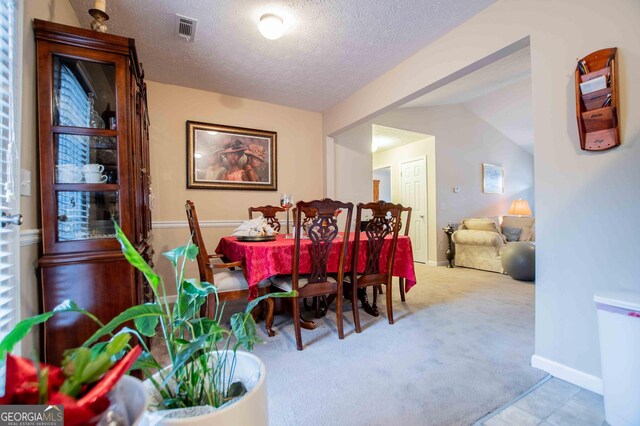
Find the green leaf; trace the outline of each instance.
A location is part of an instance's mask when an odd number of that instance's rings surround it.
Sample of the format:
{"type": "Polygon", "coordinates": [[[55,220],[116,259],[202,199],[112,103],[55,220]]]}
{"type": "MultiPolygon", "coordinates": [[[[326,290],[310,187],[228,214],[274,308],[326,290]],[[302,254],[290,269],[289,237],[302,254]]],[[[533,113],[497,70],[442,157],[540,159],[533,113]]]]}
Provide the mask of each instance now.
{"type": "Polygon", "coordinates": [[[219,341],[225,333],[228,333],[228,331],[221,327],[218,322],[212,319],[208,318],[201,318],[191,322],[194,330],[194,337],[196,338],[206,334],[207,335],[214,337],[214,341],[219,341]]]}
{"type": "Polygon", "coordinates": [[[162,255],[170,261],[174,267],[176,267],[179,260],[184,254],[187,246],[180,246],[178,247],[177,247],[172,250],[162,253],[162,255]]]}
{"type": "Polygon", "coordinates": [[[102,353],[102,352],[109,342],[107,341],[102,341],[104,342],[99,342],[92,346],[90,350],[91,350],[92,356],[95,357],[100,353],[102,353]]]}
{"type": "Polygon", "coordinates": [[[120,242],[123,254],[128,262],[137,269],[143,273],[148,282],[156,293],[160,280],[160,278],[146,262],[138,252],[132,245],[127,238],[124,233],[115,220],[113,220],[116,231],[116,239],[120,242]]]}
{"type": "Polygon", "coordinates": [[[54,315],[63,312],[75,312],[80,313],[89,317],[95,321],[95,317],[87,311],[79,307],[76,303],[71,300],[65,300],[55,307],[52,311],[40,314],[23,320],[19,322],[15,326],[0,343],[0,360],[4,359],[6,353],[12,351],[16,344],[20,342],[31,330],[35,326],[45,322],[54,315]]]}
{"type": "Polygon", "coordinates": [[[40,369],[38,361],[33,364],[37,366],[38,388],[38,404],[44,405],[48,400],[48,388],[49,368],[47,367],[40,369]]]}
{"type": "Polygon", "coordinates": [[[98,380],[106,371],[110,369],[113,364],[110,356],[106,353],[102,353],[88,363],[81,375],[77,375],[79,383],[92,383],[98,380]]]}
{"type": "Polygon", "coordinates": [[[203,335],[193,341],[187,346],[179,352],[177,354],[173,363],[171,372],[165,377],[163,382],[163,386],[166,386],[170,378],[175,374],[180,371],[185,364],[186,363],[192,360],[193,355],[204,347],[208,339],[208,335],[203,335]]]}
{"type": "Polygon", "coordinates": [[[256,331],[257,329],[255,321],[250,313],[239,312],[232,315],[230,322],[233,332],[239,343],[249,351],[253,350],[253,344],[263,342],[258,336],[256,331]]]}
{"type": "MultiPolygon", "coordinates": [[[[69,365],[71,368],[71,375],[74,377],[82,377],[83,372],[86,367],[91,360],[92,359],[91,352],[88,348],[84,348],[80,347],[73,354],[73,355],[69,361],[69,365]]],[[[65,366],[66,373],[68,371],[67,366],[65,366]]]]}
{"type": "Polygon", "coordinates": [[[110,340],[110,342],[106,345],[105,350],[108,355],[113,356],[117,354],[121,351],[124,350],[128,343],[131,338],[131,335],[127,333],[119,333],[110,340]]]}
{"type": "Polygon", "coordinates": [[[93,334],[83,345],[85,348],[98,340],[102,337],[113,332],[120,325],[128,321],[135,320],[136,318],[151,317],[156,317],[156,318],[164,316],[164,313],[157,302],[134,306],[127,309],[114,318],[108,323],[93,334]]]}
{"type": "Polygon", "coordinates": [[[188,259],[192,261],[196,260],[199,251],[198,247],[194,244],[190,242],[187,246],[187,251],[186,249],[185,255],[188,259]]]}
{"type": "Polygon", "coordinates": [[[177,266],[178,262],[181,257],[186,256],[190,260],[195,260],[197,256],[198,252],[198,247],[190,242],[185,246],[181,246],[167,252],[163,253],[163,256],[169,260],[175,268],[177,266]]]}
{"type": "Polygon", "coordinates": [[[72,300],[66,299],[68,300],[66,300],[62,302],[53,309],[52,312],[56,313],[61,312],[72,312],[87,313],[89,312],[81,308],[72,300]]]}
{"type": "Polygon", "coordinates": [[[217,293],[217,288],[213,285],[205,281],[201,282],[195,279],[184,279],[182,287],[184,293],[191,296],[208,296],[206,295],[217,293]]]}
{"type": "Polygon", "coordinates": [[[143,335],[149,337],[153,337],[159,322],[159,317],[143,316],[145,317],[135,318],[134,323],[137,330],[143,335]]]}
{"type": "Polygon", "coordinates": [[[287,298],[296,296],[297,292],[295,290],[290,292],[279,292],[269,293],[254,299],[249,302],[245,310],[245,313],[249,313],[263,300],[270,298],[287,298]]]}
{"type": "Polygon", "coordinates": [[[53,316],[55,312],[47,312],[21,321],[14,327],[0,343],[0,360],[4,359],[7,352],[11,352],[16,344],[20,342],[31,330],[36,325],[43,323],[53,316]]]}
{"type": "Polygon", "coordinates": [[[136,361],[131,368],[131,370],[142,369],[142,370],[147,369],[161,369],[162,367],[149,352],[143,352],[140,356],[136,361]]]}

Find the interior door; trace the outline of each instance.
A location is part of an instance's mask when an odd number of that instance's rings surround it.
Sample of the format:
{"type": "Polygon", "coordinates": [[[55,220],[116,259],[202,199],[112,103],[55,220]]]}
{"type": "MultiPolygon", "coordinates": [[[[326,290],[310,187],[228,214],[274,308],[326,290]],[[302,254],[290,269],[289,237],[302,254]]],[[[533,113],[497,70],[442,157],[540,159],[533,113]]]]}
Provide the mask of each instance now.
{"type": "Polygon", "coordinates": [[[427,259],[427,197],[426,174],[426,158],[401,163],[401,205],[412,208],[412,222],[410,226],[410,236],[412,243],[414,258],[416,262],[426,263],[427,259]]]}

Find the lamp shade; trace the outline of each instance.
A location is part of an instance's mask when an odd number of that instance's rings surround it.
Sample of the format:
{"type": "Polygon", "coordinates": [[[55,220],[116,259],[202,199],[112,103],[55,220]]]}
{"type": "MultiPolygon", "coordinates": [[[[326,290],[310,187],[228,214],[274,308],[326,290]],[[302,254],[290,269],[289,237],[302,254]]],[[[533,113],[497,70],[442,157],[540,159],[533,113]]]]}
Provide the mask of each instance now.
{"type": "Polygon", "coordinates": [[[507,214],[517,215],[521,215],[525,216],[532,215],[532,212],[528,204],[527,200],[519,199],[513,201],[509,210],[507,214]]]}

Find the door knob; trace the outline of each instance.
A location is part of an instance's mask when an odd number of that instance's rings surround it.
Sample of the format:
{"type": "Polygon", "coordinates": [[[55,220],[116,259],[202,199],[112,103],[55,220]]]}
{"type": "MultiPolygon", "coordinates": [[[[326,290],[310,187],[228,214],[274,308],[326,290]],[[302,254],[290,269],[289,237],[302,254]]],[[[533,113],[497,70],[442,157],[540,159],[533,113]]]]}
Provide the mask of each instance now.
{"type": "Polygon", "coordinates": [[[2,212],[2,214],[0,217],[0,222],[2,227],[5,227],[10,224],[16,225],[20,226],[23,222],[23,217],[21,214],[9,215],[5,212],[2,212]]]}

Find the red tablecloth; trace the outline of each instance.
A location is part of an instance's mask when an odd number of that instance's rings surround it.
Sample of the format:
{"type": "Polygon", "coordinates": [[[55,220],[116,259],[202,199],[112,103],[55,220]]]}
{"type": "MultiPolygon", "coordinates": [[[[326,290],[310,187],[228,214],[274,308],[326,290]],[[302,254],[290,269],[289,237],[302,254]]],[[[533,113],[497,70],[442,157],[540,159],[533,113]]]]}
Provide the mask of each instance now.
{"type": "MultiPolygon", "coordinates": [[[[292,267],[294,239],[285,239],[283,235],[279,235],[275,241],[263,242],[239,242],[236,238],[231,236],[222,238],[215,251],[233,261],[244,261],[246,266],[246,276],[250,289],[250,298],[257,297],[257,285],[261,281],[275,275],[292,274],[292,267]]],[[[407,291],[416,283],[416,279],[411,242],[409,237],[399,235],[392,275],[406,279],[405,287],[407,291]]],[[[339,251],[343,246],[343,239],[341,235],[334,240],[329,257],[328,272],[337,272],[339,256],[339,251]]],[[[301,251],[300,268],[301,273],[310,273],[310,256],[305,256],[304,246],[310,245],[310,239],[301,240],[304,249],[301,251]]],[[[387,238],[381,252],[380,261],[380,273],[387,273],[387,258],[391,244],[391,238],[387,238]]],[[[360,240],[361,247],[359,252],[358,267],[359,272],[363,272],[366,261],[366,237],[363,233],[360,240]]],[[[352,233],[349,239],[349,247],[345,264],[345,270],[351,270],[351,264],[352,246],[354,242],[354,234],[352,233]]]]}

